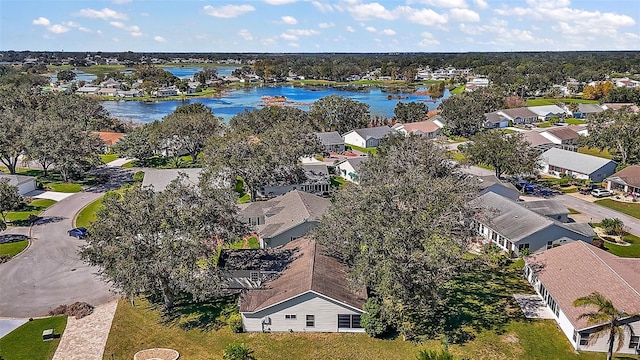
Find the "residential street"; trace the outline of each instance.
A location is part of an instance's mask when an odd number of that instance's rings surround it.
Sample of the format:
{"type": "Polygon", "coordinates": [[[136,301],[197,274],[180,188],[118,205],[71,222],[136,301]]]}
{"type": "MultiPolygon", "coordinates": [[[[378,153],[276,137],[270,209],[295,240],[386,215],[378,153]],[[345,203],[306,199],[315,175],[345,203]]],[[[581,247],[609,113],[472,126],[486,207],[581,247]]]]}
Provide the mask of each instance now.
{"type": "Polygon", "coordinates": [[[12,317],[21,318],[47,315],[49,311],[61,304],[68,304],[78,301],[82,301],[95,305],[103,304],[118,297],[109,290],[109,286],[95,275],[95,268],[88,267],[80,260],[77,252],[85,242],[68,236],[66,231],[72,228],[72,221],[76,214],[86,205],[102,196],[109,189],[118,187],[131,174],[121,169],[102,169],[112,174],[111,181],[107,184],[75,194],[55,204],[41,214],[42,220],[32,227],[32,239],[30,247],[7,263],[0,265],[0,317],[12,317]]]}

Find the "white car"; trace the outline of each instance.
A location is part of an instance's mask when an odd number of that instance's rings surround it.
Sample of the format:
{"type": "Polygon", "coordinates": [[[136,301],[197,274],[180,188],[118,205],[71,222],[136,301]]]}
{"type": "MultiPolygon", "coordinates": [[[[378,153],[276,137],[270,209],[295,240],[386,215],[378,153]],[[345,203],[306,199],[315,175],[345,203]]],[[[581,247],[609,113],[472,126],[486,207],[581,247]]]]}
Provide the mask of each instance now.
{"type": "Polygon", "coordinates": [[[605,189],[595,189],[591,191],[591,195],[598,198],[602,197],[606,197],[614,195],[613,194],[613,192],[609,190],[605,189]]]}

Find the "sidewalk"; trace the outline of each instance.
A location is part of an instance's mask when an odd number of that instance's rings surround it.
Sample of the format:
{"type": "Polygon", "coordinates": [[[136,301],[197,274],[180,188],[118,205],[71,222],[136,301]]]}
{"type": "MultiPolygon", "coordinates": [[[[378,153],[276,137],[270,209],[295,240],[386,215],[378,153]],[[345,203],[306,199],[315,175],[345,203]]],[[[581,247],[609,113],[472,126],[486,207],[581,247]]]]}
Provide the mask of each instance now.
{"type": "Polygon", "coordinates": [[[117,306],[119,300],[115,300],[108,303],[97,306],[92,314],[84,318],[77,320],[73,317],[68,317],[66,328],[63,334],[59,345],[52,360],[102,360],[105,347],[117,306]]]}
{"type": "Polygon", "coordinates": [[[107,167],[119,167],[130,161],[134,160],[135,159],[127,158],[119,158],[106,164],[107,167]]]}

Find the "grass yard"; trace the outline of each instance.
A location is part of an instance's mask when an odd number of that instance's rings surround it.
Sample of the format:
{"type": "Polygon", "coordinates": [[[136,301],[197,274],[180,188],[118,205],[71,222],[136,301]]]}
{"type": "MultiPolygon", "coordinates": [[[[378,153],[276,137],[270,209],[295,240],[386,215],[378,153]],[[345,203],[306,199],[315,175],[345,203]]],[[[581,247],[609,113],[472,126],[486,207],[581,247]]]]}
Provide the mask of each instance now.
{"type": "Polygon", "coordinates": [[[29,225],[25,223],[30,215],[39,215],[43,211],[49,207],[56,203],[56,201],[48,199],[34,199],[27,205],[17,211],[8,212],[6,216],[7,220],[11,222],[15,225],[29,225]]]}
{"type": "Polygon", "coordinates": [[[628,215],[640,219],[640,203],[631,203],[616,201],[612,199],[602,199],[594,201],[597,204],[628,215]]]}
{"type": "Polygon", "coordinates": [[[78,213],[75,219],[75,226],[78,227],[85,227],[85,228],[89,227],[90,223],[96,220],[96,212],[98,208],[102,205],[102,198],[99,198],[86,206],[78,213]]]}
{"type": "Polygon", "coordinates": [[[461,85],[451,90],[450,93],[451,95],[460,94],[464,92],[466,86],[465,85],[461,85]]]}
{"type": "Polygon", "coordinates": [[[526,100],[525,106],[529,107],[530,106],[535,106],[554,105],[561,102],[566,104],[573,103],[596,104],[600,103],[596,100],[588,100],[572,98],[531,98],[526,100]]]}
{"type": "Polygon", "coordinates": [[[377,148],[373,147],[374,148],[365,148],[349,144],[345,144],[346,147],[350,147],[351,149],[356,150],[368,155],[375,156],[377,153],[377,148]]]}
{"type": "Polygon", "coordinates": [[[596,148],[591,148],[584,146],[586,147],[580,147],[578,150],[579,153],[600,157],[608,159],[612,159],[612,155],[609,153],[608,149],[601,150],[596,148]]]}
{"type": "Polygon", "coordinates": [[[632,258],[640,258],[640,237],[633,235],[627,235],[623,236],[623,240],[632,245],[626,246],[617,245],[607,242],[606,241],[604,245],[605,249],[616,256],[632,258]]]}
{"type": "Polygon", "coordinates": [[[47,188],[52,191],[56,192],[69,193],[76,193],[82,191],[83,188],[82,185],[74,183],[48,183],[43,185],[47,188]]]}
{"type": "MultiPolygon", "coordinates": [[[[84,185],[93,185],[95,182],[95,176],[88,176],[72,183],[64,183],[61,175],[55,172],[49,171],[46,177],[43,170],[21,168],[16,170],[16,174],[36,177],[39,184],[46,189],[52,191],[68,193],[74,193],[82,191],[84,185]]],[[[0,170],[8,173],[8,169],[5,167],[0,167],[0,170]]]]}
{"type": "Polygon", "coordinates": [[[564,122],[570,125],[576,125],[585,124],[586,122],[585,120],[572,118],[568,118],[567,120],[566,118],[564,122]]]}
{"type": "Polygon", "coordinates": [[[56,349],[60,341],[59,337],[47,342],[42,340],[42,330],[53,328],[56,335],[62,334],[66,326],[67,319],[65,315],[46,318],[33,320],[26,323],[0,339],[0,357],[6,360],[45,360],[52,359],[56,349]]]}
{"type": "Polygon", "coordinates": [[[548,121],[544,122],[536,123],[535,126],[539,128],[548,128],[554,126],[549,122],[548,121]]]}
{"type": "Polygon", "coordinates": [[[0,256],[5,255],[9,255],[7,256],[12,257],[16,255],[22,251],[27,247],[29,243],[28,240],[23,240],[19,241],[0,244],[0,256]]]}
{"type": "Polygon", "coordinates": [[[119,158],[118,154],[101,154],[99,155],[103,163],[106,163],[104,164],[111,162],[119,158]]]}

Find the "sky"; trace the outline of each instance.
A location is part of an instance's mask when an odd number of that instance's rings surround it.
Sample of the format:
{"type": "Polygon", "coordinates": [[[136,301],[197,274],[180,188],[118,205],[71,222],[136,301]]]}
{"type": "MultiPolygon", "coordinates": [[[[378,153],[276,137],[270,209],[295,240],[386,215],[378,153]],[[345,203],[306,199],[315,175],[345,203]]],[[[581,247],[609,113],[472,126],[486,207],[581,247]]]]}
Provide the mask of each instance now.
{"type": "Polygon", "coordinates": [[[612,50],[640,50],[640,0],[439,0],[252,0],[0,0],[0,50],[140,52],[264,52],[279,53],[358,52],[443,52],[520,51],[612,50]]]}

